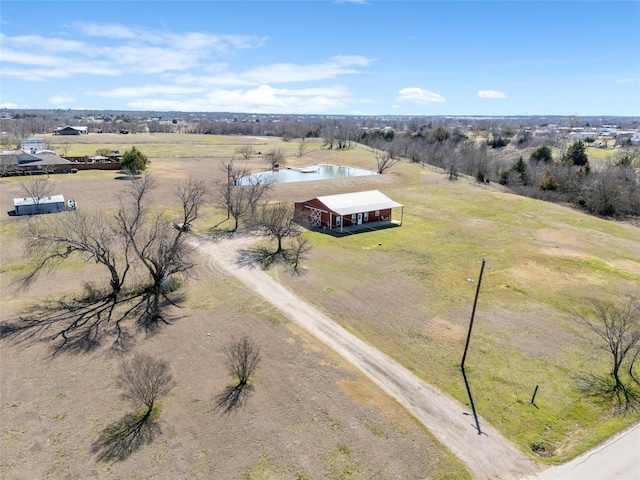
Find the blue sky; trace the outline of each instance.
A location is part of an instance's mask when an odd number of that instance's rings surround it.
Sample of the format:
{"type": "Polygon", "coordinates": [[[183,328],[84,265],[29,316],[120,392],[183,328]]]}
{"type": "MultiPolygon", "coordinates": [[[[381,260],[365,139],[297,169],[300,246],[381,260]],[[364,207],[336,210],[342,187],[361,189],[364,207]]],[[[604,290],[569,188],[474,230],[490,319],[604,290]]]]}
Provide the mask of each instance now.
{"type": "Polygon", "coordinates": [[[2,1],[0,8],[0,106],[8,108],[47,108],[324,114],[423,115],[603,115],[640,116],[640,1],[631,1],[359,1],[90,1],[2,1]]]}

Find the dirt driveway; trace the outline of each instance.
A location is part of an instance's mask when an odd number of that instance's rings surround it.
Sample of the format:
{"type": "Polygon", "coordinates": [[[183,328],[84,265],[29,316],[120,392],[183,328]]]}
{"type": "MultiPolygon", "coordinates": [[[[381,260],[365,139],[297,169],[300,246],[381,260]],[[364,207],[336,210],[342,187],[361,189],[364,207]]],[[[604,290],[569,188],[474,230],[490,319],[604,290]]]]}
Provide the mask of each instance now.
{"type": "Polygon", "coordinates": [[[217,275],[228,273],[234,276],[250,289],[256,292],[281,311],[292,321],[300,325],[350,362],[401,404],[430,430],[440,441],[465,462],[476,479],[519,479],[536,472],[536,468],[532,462],[519,452],[496,430],[480,417],[481,435],[476,429],[474,418],[468,408],[432,386],[424,382],[393,360],[347,331],[310,305],[302,300],[257,267],[238,261],[241,251],[255,241],[255,237],[245,236],[236,236],[222,240],[199,238],[194,242],[201,253],[210,256],[209,265],[217,275]]]}

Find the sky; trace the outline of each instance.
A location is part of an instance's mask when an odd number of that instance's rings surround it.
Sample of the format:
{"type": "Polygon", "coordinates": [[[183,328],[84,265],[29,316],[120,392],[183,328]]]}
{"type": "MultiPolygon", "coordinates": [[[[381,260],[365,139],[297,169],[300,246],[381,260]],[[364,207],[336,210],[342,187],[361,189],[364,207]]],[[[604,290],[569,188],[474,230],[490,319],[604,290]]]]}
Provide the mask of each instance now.
{"type": "Polygon", "coordinates": [[[2,0],[0,7],[0,108],[130,110],[348,115],[454,115],[487,116],[516,115],[640,116],[640,1],[418,1],[366,0],[264,1],[122,1],[56,1],[2,0]]]}

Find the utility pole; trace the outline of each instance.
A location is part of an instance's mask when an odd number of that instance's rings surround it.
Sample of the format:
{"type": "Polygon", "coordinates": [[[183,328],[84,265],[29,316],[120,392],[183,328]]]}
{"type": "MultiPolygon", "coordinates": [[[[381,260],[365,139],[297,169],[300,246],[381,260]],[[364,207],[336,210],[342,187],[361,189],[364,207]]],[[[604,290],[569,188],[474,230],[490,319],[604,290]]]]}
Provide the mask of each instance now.
{"type": "Polygon", "coordinates": [[[486,262],[485,258],[483,256],[481,264],[481,268],[477,285],[473,307],[471,317],[468,333],[467,339],[461,364],[461,368],[464,369],[467,352],[469,346],[472,330],[476,308],[480,289],[484,270],[486,262]]]}
{"type": "Polygon", "coordinates": [[[465,362],[471,336],[477,303],[486,261],[483,256],[481,264],[481,268],[478,280],[473,306],[470,323],[463,356],[461,364],[461,369],[470,402],[476,425],[477,430],[479,435],[482,434],[477,413],[475,407],[471,391],[465,371],[465,362]]]}

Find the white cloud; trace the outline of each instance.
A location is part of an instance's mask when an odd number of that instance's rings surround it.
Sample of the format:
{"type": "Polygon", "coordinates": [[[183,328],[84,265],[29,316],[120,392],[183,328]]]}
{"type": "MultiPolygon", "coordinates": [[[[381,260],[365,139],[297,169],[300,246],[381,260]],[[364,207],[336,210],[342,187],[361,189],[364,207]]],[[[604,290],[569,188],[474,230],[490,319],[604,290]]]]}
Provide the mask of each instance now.
{"type": "Polygon", "coordinates": [[[0,103],[0,108],[13,109],[18,108],[17,104],[16,104],[8,102],[4,103],[0,103]]]}
{"type": "Polygon", "coordinates": [[[195,75],[188,73],[173,74],[167,73],[165,78],[175,83],[184,85],[235,86],[252,86],[264,84],[302,82],[318,81],[337,78],[342,75],[362,73],[357,67],[365,67],[372,63],[372,59],[361,56],[333,56],[325,62],[304,65],[288,63],[279,63],[257,67],[243,72],[236,73],[227,70],[228,65],[220,63],[212,64],[205,69],[212,73],[205,76],[195,75]]]}
{"type": "Polygon", "coordinates": [[[129,108],[144,110],[214,111],[242,111],[254,113],[319,113],[333,109],[344,108],[350,103],[355,101],[348,90],[341,86],[300,89],[278,89],[268,85],[261,85],[251,89],[238,89],[216,88],[201,96],[184,99],[166,98],[139,98],[127,104],[129,108]]]}
{"type": "Polygon", "coordinates": [[[49,99],[50,103],[55,106],[59,106],[66,105],[76,100],[75,99],[75,98],[67,94],[59,94],[54,96],[49,99]]]}
{"type": "Polygon", "coordinates": [[[26,35],[10,37],[0,33],[0,38],[4,46],[14,47],[21,49],[27,49],[34,48],[39,51],[56,52],[72,52],[81,50],[86,47],[86,43],[78,41],[55,38],[47,38],[37,35],[26,35]]]}
{"type": "Polygon", "coordinates": [[[142,29],[136,29],[117,24],[113,24],[94,22],[75,22],[70,25],[81,33],[89,37],[99,37],[115,39],[138,40],[142,40],[152,42],[157,42],[161,41],[161,37],[153,34],[142,29]]]}
{"type": "Polygon", "coordinates": [[[72,25],[86,36],[90,37],[129,41],[130,45],[140,46],[145,44],[162,45],[167,49],[176,49],[182,51],[213,51],[219,53],[226,53],[232,49],[243,49],[260,47],[266,43],[268,37],[249,35],[220,35],[195,32],[186,32],[178,34],[152,31],[144,28],[136,28],[118,24],[110,24],[86,22],[77,22],[72,25]]]}
{"type": "Polygon", "coordinates": [[[366,0],[335,0],[335,3],[339,4],[341,3],[345,3],[363,5],[368,5],[368,1],[366,0]]]}
{"type": "Polygon", "coordinates": [[[481,90],[479,91],[478,92],[478,97],[488,99],[505,99],[508,97],[503,93],[498,91],[492,90],[481,90]]]}
{"type": "Polygon", "coordinates": [[[110,90],[94,92],[95,95],[103,97],[116,98],[143,98],[157,95],[180,96],[196,93],[201,93],[205,90],[203,88],[189,87],[174,85],[144,85],[146,86],[134,87],[123,87],[110,90]]]}
{"type": "Polygon", "coordinates": [[[423,104],[427,105],[433,103],[445,103],[447,99],[443,96],[418,87],[410,87],[402,89],[398,92],[398,97],[394,100],[397,102],[404,102],[418,104],[423,104]]]}
{"type": "Polygon", "coordinates": [[[615,84],[616,83],[618,84],[629,83],[633,83],[638,82],[638,78],[623,78],[616,80],[615,84]]]}
{"type": "MultiPolygon", "coordinates": [[[[78,93],[77,98],[54,92],[48,94],[51,105],[64,106],[76,102],[88,102],[81,95],[128,100],[127,108],[152,110],[213,111],[217,110],[286,113],[312,113],[343,109],[355,103],[364,103],[370,100],[355,98],[346,87],[325,84],[344,75],[362,75],[375,59],[359,55],[338,55],[307,64],[281,62],[268,64],[257,64],[236,68],[228,63],[219,61],[224,54],[239,49],[257,48],[265,44],[269,37],[250,35],[219,35],[197,32],[180,33],[149,30],[128,25],[95,23],[67,24],[67,34],[80,33],[75,40],[43,35],[0,36],[1,77],[41,82],[87,75],[86,83],[96,85],[93,92],[78,93]],[[117,86],[103,86],[105,77],[121,77],[117,86]],[[302,88],[276,88],[284,84],[295,84],[302,88]]],[[[445,98],[423,90],[422,102],[442,102],[445,98]]]]}
{"type": "Polygon", "coordinates": [[[299,82],[314,81],[334,78],[341,75],[359,73],[355,66],[367,66],[371,61],[364,57],[332,57],[329,62],[306,65],[300,65],[284,63],[269,65],[253,69],[240,75],[241,79],[253,84],[280,82],[299,82]]]}
{"type": "Polygon", "coordinates": [[[9,75],[27,80],[42,80],[48,78],[67,78],[76,74],[98,75],[153,74],[181,71],[200,66],[213,56],[227,53],[235,49],[257,48],[265,44],[268,37],[245,35],[218,35],[195,32],[176,33],[155,32],[114,24],[86,23],[73,23],[74,27],[84,34],[87,41],[72,40],[34,35],[9,36],[0,34],[0,45],[3,67],[9,75]]]}

